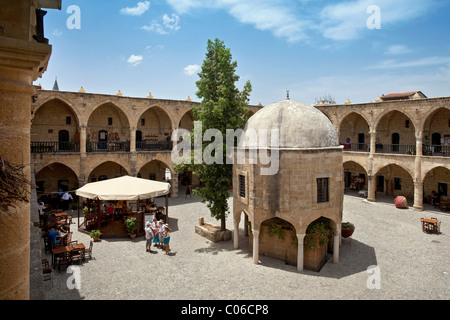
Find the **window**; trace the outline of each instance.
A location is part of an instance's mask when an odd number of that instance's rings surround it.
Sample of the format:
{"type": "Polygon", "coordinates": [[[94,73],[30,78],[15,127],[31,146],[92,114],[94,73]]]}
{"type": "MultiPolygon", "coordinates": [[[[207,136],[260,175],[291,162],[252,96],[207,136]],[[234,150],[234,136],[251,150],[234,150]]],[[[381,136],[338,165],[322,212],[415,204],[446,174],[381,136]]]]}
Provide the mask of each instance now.
{"type": "Polygon", "coordinates": [[[71,118],[72,117],[68,116],[66,118],[66,124],[69,125],[71,124],[71,118]]]}
{"type": "Polygon", "coordinates": [[[145,126],[145,120],[143,117],[141,120],[141,126],[145,126]]]}
{"type": "Polygon", "coordinates": [[[405,127],[408,128],[410,127],[410,120],[406,120],[405,123],[405,127]]]}
{"type": "Polygon", "coordinates": [[[108,120],[108,125],[112,125],[113,121],[112,117],[109,117],[108,120]]]}
{"type": "Polygon", "coordinates": [[[149,173],[149,180],[156,180],[156,173],[149,173]]]}
{"type": "Polygon", "coordinates": [[[239,196],[243,198],[247,197],[246,196],[245,183],[245,176],[243,175],[239,175],[239,196]]]}
{"type": "Polygon", "coordinates": [[[394,178],[394,189],[397,190],[401,190],[401,178],[394,178]]]}
{"type": "Polygon", "coordinates": [[[317,181],[317,203],[321,203],[328,202],[329,200],[329,178],[318,178],[317,181]]]}

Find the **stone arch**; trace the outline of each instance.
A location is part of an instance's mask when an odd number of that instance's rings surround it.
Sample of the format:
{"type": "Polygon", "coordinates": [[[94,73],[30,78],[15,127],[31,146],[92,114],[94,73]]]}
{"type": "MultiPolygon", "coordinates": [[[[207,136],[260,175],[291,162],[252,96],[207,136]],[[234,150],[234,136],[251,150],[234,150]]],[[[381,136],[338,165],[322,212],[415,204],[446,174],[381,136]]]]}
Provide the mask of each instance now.
{"type": "Polygon", "coordinates": [[[92,169],[87,176],[87,182],[92,182],[97,181],[100,176],[105,176],[109,179],[118,177],[126,175],[129,175],[129,171],[123,166],[117,162],[113,161],[103,161],[92,169]]]}
{"type": "Polygon", "coordinates": [[[47,99],[37,108],[33,114],[31,129],[31,141],[34,142],[38,141],[49,142],[58,142],[59,140],[58,133],[63,130],[66,130],[68,134],[68,142],[74,143],[75,142],[79,142],[79,134],[80,120],[76,109],[65,99],[52,97],[54,98],[47,99]]]}
{"type": "Polygon", "coordinates": [[[149,161],[140,168],[137,172],[138,177],[140,177],[146,179],[150,179],[154,180],[161,181],[165,179],[165,170],[168,168],[173,174],[173,168],[163,161],[159,159],[154,159],[149,161]]]}
{"type": "Polygon", "coordinates": [[[365,168],[363,164],[361,164],[354,160],[348,160],[343,163],[344,173],[344,180],[345,188],[352,188],[352,184],[356,184],[360,183],[359,185],[355,185],[355,187],[360,188],[367,190],[368,188],[368,172],[367,168],[365,168]],[[366,174],[364,178],[360,177],[361,172],[362,173],[366,174]],[[355,179],[358,180],[359,177],[360,178],[365,180],[363,181],[354,181],[355,179]],[[357,175],[351,175],[351,173],[353,173],[358,174],[358,178],[354,177],[357,175]]]}
{"type": "Polygon", "coordinates": [[[87,131],[88,137],[91,141],[98,141],[98,135],[100,131],[105,131],[109,133],[117,134],[119,141],[123,141],[130,140],[130,120],[126,112],[119,106],[113,102],[109,101],[105,101],[94,108],[89,115],[87,122],[88,132],[87,131]],[[110,123],[110,119],[113,121],[110,123]]]}
{"type": "MultiPolygon", "coordinates": [[[[297,265],[297,259],[298,251],[296,243],[297,241],[297,231],[294,225],[285,219],[274,217],[262,221],[259,227],[260,232],[258,237],[259,243],[259,254],[272,257],[277,259],[284,260],[286,264],[297,265]]],[[[249,244],[252,248],[253,236],[249,236],[249,244]]]]}
{"type": "Polygon", "coordinates": [[[193,129],[194,116],[192,110],[188,110],[183,114],[182,114],[178,123],[178,128],[182,128],[188,130],[188,131],[192,131],[193,129]]]}
{"type": "MultiPolygon", "coordinates": [[[[340,119],[338,131],[340,136],[339,139],[340,143],[354,143],[356,150],[368,151],[367,145],[370,144],[370,125],[365,116],[360,113],[354,111],[350,111],[344,116],[340,119]],[[350,141],[346,142],[348,138],[350,141]]],[[[351,150],[354,150],[353,146],[351,150]]]]}
{"type": "Polygon", "coordinates": [[[402,195],[408,198],[414,198],[414,172],[408,168],[399,163],[390,162],[391,163],[378,166],[373,172],[377,173],[373,176],[379,180],[378,176],[383,176],[383,190],[378,189],[381,187],[378,184],[381,181],[377,180],[377,190],[382,192],[388,195],[402,195]],[[395,185],[397,184],[396,179],[400,179],[400,189],[395,185]]]}
{"type": "MultiPolygon", "coordinates": [[[[141,121],[146,114],[150,113],[154,113],[153,121],[154,120],[156,119],[159,125],[159,128],[169,128],[167,122],[169,122],[170,128],[172,131],[175,126],[175,124],[173,118],[170,113],[161,106],[157,105],[152,105],[144,110],[139,116],[138,122],[136,125],[137,128],[141,127],[141,121]],[[162,121],[161,122],[161,118],[165,118],[163,117],[167,118],[162,120],[167,120],[168,118],[168,121],[162,121]]],[[[146,122],[147,124],[147,120],[146,118],[146,122]]]]}
{"type": "Polygon", "coordinates": [[[48,192],[56,194],[59,189],[59,184],[61,184],[63,180],[67,181],[67,190],[62,191],[71,191],[79,187],[79,179],[77,173],[71,168],[67,165],[57,161],[55,161],[47,164],[38,170],[35,174],[35,180],[38,187],[37,189],[37,193],[40,194],[40,189],[47,193],[48,192]]]}
{"type": "Polygon", "coordinates": [[[406,113],[401,110],[391,109],[392,110],[387,110],[380,114],[375,121],[374,126],[376,130],[377,134],[377,141],[383,144],[389,145],[393,144],[392,141],[392,135],[396,133],[399,134],[399,144],[404,145],[415,145],[416,141],[415,133],[416,131],[417,125],[413,119],[406,113]]]}
{"type": "Polygon", "coordinates": [[[428,137],[430,144],[431,142],[431,137],[434,132],[441,132],[442,137],[446,133],[450,135],[449,125],[450,113],[450,107],[441,107],[436,109],[429,113],[427,117],[424,117],[419,125],[419,129],[423,132],[423,139],[425,142],[425,137],[428,137]]]}
{"type": "Polygon", "coordinates": [[[442,169],[444,171],[450,173],[450,169],[449,168],[444,166],[440,164],[437,164],[432,167],[425,171],[425,169],[422,173],[422,181],[426,181],[425,180],[429,174],[431,174],[433,171],[442,169]]]}
{"type": "Polygon", "coordinates": [[[76,121],[79,125],[81,120],[81,115],[78,110],[73,104],[72,101],[71,101],[67,99],[63,96],[59,94],[53,94],[38,102],[40,103],[38,104],[32,108],[33,112],[32,115],[32,119],[33,121],[34,117],[39,110],[41,108],[45,105],[53,100],[57,100],[64,104],[69,108],[70,108],[72,112],[76,115],[76,121]]]}
{"type": "MultiPolygon", "coordinates": [[[[140,115],[136,124],[136,130],[140,132],[141,139],[146,141],[150,143],[155,142],[170,142],[171,136],[174,126],[173,120],[169,112],[163,108],[157,105],[155,105],[146,109],[140,115]]],[[[136,143],[139,143],[138,139],[136,143]]]]}

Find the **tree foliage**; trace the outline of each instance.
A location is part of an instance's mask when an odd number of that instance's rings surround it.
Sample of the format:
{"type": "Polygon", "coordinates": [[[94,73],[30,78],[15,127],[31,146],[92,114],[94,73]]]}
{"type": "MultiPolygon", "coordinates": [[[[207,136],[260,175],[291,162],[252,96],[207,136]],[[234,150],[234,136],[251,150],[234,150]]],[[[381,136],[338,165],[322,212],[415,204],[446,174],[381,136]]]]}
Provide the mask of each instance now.
{"type": "MultiPolygon", "coordinates": [[[[196,164],[192,161],[188,164],[177,165],[175,169],[179,172],[187,170],[198,176],[204,187],[195,189],[194,193],[200,197],[210,210],[212,216],[221,221],[221,229],[225,230],[225,220],[229,210],[228,204],[229,190],[232,183],[232,164],[226,164],[226,129],[235,130],[244,126],[249,96],[252,89],[249,81],[246,82],[242,91],[237,88],[235,84],[240,79],[236,74],[237,62],[232,60],[230,49],[226,48],[223,41],[217,39],[213,40],[208,40],[206,56],[201,69],[198,75],[200,79],[196,83],[198,90],[195,94],[202,100],[200,108],[193,106],[194,120],[202,122],[202,138],[205,131],[209,129],[218,129],[223,135],[222,164],[217,163],[209,164],[204,163],[196,164]]],[[[202,152],[212,142],[202,141],[202,152]]],[[[193,132],[191,138],[193,142],[193,132]]]]}

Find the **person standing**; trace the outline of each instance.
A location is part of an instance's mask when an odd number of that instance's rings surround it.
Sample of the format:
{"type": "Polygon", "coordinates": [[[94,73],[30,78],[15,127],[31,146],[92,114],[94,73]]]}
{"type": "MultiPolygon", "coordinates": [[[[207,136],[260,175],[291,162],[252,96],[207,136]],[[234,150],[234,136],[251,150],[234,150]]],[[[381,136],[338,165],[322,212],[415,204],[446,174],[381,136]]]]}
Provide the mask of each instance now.
{"type": "Polygon", "coordinates": [[[164,245],[163,244],[164,240],[164,236],[165,226],[163,221],[162,219],[158,221],[159,231],[159,244],[161,249],[164,249],[164,245]]]}
{"type": "Polygon", "coordinates": [[[154,246],[158,246],[160,245],[159,234],[159,226],[158,222],[156,218],[154,218],[153,221],[152,225],[151,223],[151,228],[153,232],[153,242],[154,246]]]}
{"type": "Polygon", "coordinates": [[[146,246],[146,252],[152,252],[151,247],[152,240],[154,237],[150,222],[148,221],[146,224],[145,232],[146,246]]]}
{"type": "Polygon", "coordinates": [[[172,228],[171,230],[168,224],[165,224],[164,227],[164,239],[165,255],[169,255],[168,254],[170,250],[169,246],[170,240],[170,232],[172,232],[172,228]]]}
{"type": "Polygon", "coordinates": [[[63,201],[63,211],[68,210],[69,206],[70,199],[71,200],[73,200],[73,197],[69,194],[70,193],[66,191],[61,198],[63,201]]]}

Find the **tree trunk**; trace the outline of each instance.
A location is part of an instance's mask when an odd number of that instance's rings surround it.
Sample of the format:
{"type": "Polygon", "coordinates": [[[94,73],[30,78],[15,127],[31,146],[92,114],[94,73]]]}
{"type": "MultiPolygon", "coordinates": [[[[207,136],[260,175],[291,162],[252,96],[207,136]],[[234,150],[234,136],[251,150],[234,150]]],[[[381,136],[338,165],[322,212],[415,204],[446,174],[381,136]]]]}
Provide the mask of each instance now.
{"type": "Polygon", "coordinates": [[[225,217],[222,217],[221,220],[221,231],[225,231],[226,229],[226,221],[225,217]]]}

